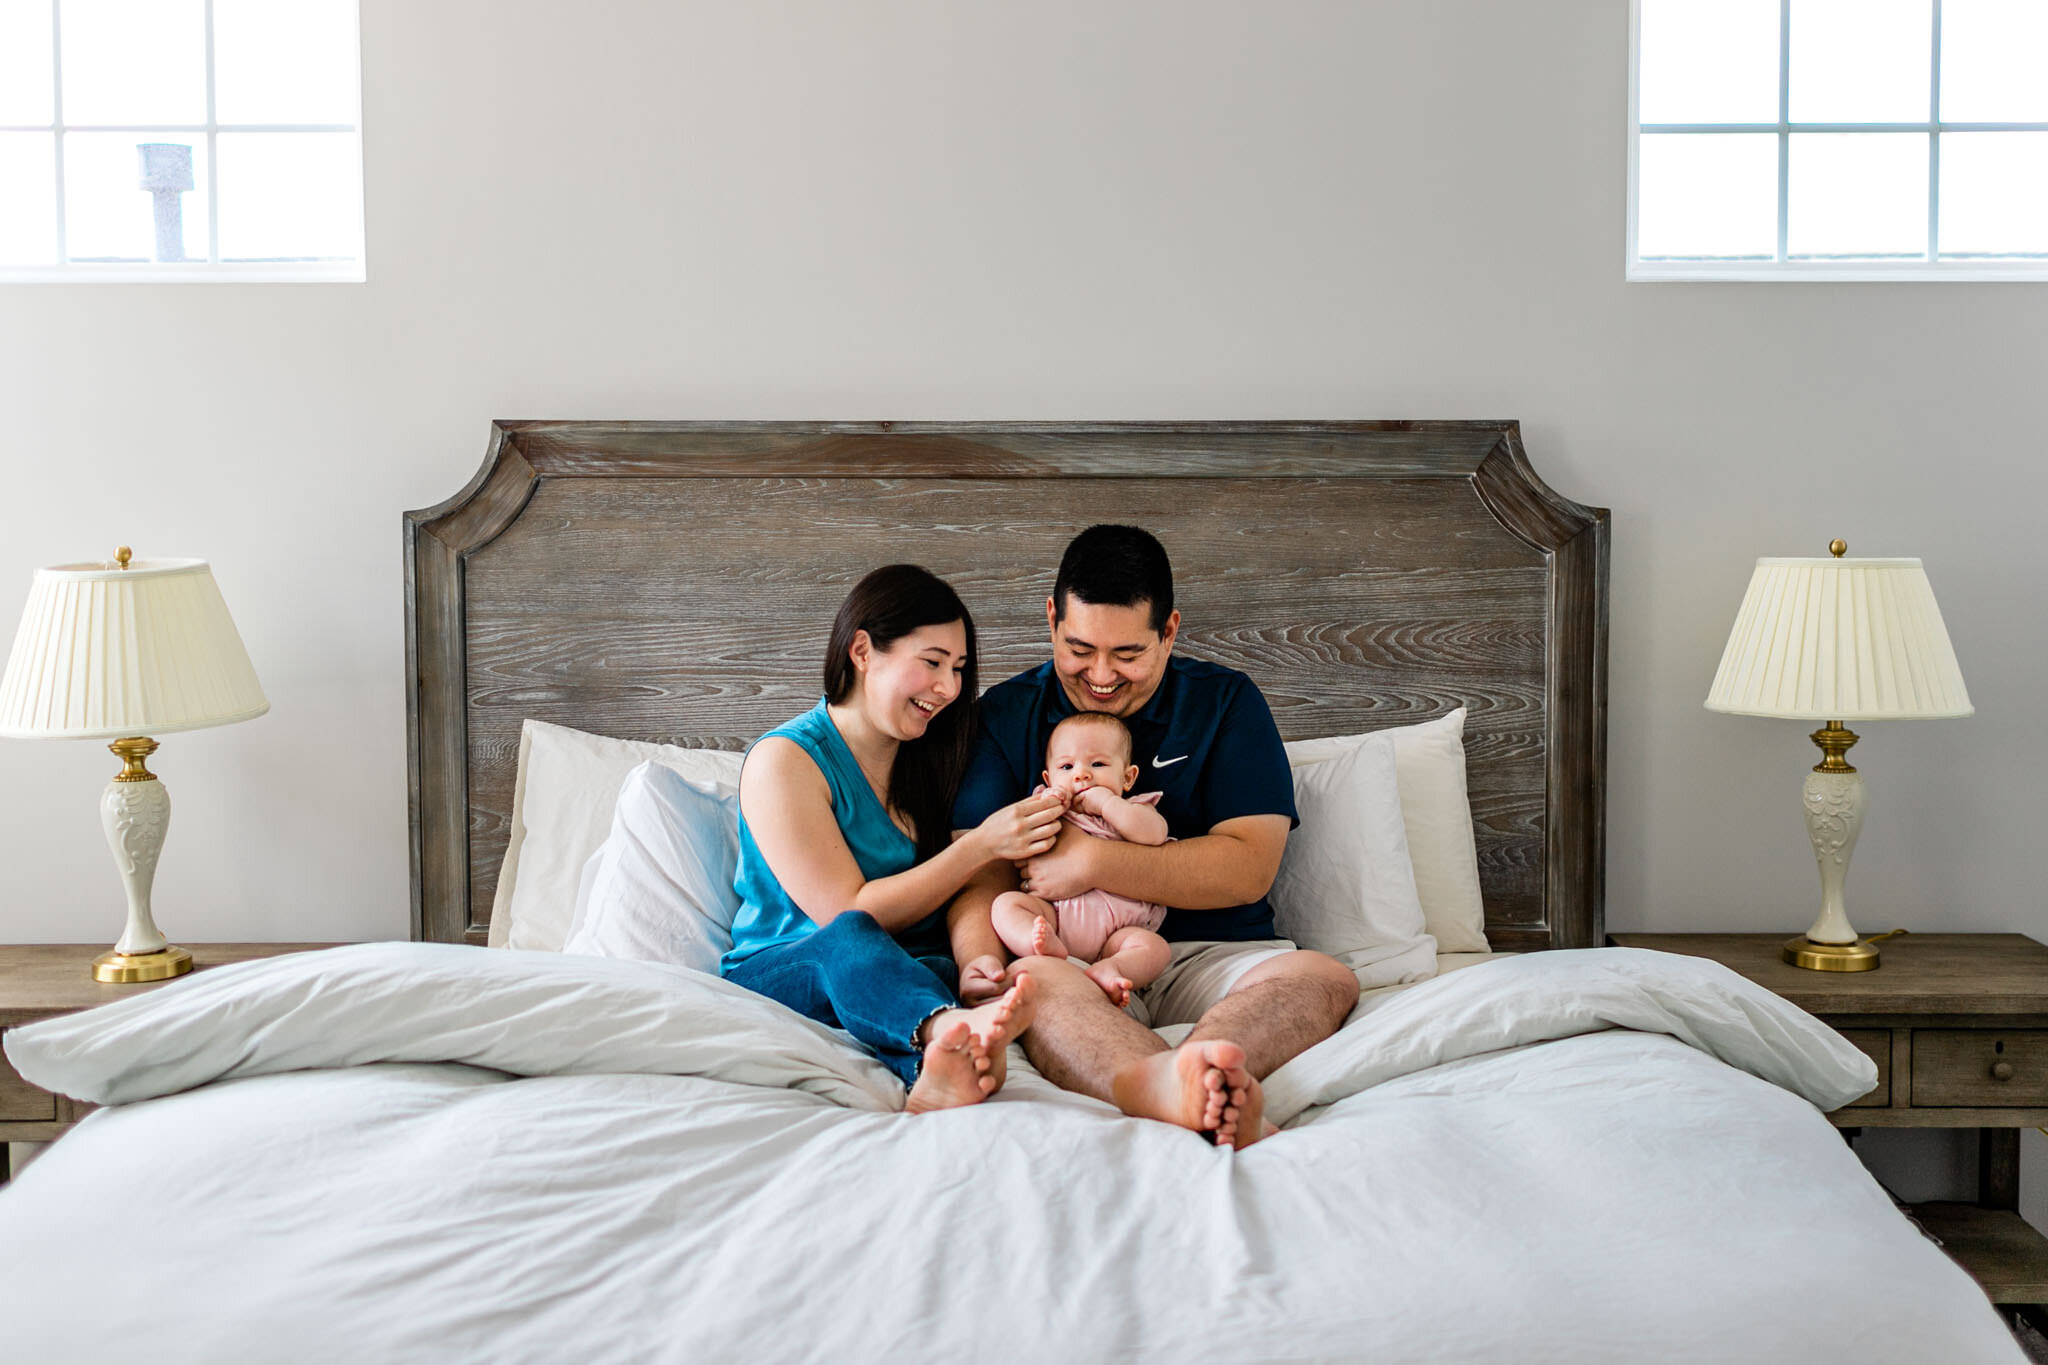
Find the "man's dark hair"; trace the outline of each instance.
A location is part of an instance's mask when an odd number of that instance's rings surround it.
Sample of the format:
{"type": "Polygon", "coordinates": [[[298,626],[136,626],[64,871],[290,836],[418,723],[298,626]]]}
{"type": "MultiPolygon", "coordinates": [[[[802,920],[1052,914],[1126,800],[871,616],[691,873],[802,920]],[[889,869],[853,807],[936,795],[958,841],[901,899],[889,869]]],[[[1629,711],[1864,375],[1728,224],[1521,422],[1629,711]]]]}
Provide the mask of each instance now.
{"type": "Polygon", "coordinates": [[[1099,523],[1081,532],[1066,546],[1052,590],[1056,622],[1065,618],[1069,593],[1085,604],[1129,607],[1144,602],[1150,604],[1150,626],[1161,635],[1174,606],[1171,566],[1164,548],[1154,536],[1139,527],[1099,523]]]}

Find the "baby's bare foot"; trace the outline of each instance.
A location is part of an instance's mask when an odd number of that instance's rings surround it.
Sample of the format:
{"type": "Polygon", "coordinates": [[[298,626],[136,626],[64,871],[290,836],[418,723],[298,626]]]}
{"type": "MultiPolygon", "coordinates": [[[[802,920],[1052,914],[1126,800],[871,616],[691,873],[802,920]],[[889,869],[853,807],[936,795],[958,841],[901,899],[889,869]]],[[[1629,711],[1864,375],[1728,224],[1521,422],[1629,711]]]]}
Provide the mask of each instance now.
{"type": "Polygon", "coordinates": [[[1033,925],[1031,955],[1065,958],[1070,955],[1068,949],[1049,921],[1041,917],[1033,925]]]}
{"type": "Polygon", "coordinates": [[[989,1093],[981,1085],[986,1078],[978,1068],[972,1048],[973,1034],[964,1019],[956,1018],[949,1023],[934,1026],[924,1052],[923,1065],[906,1101],[906,1112],[918,1113],[978,1103],[989,1093]]]}
{"type": "Polygon", "coordinates": [[[1128,1005],[1134,984],[1116,968],[1112,960],[1095,963],[1085,969],[1085,974],[1101,988],[1111,1003],[1120,1008],[1128,1005]]]}
{"type": "Polygon", "coordinates": [[[1221,1039],[1187,1043],[1178,1049],[1160,1052],[1124,1068],[1112,1080],[1112,1096],[1123,1113],[1172,1123],[1221,1141],[1228,1110],[1230,1131],[1234,1137],[1247,1093],[1245,1085],[1232,1083],[1237,1077],[1248,1082],[1243,1048],[1221,1039]]]}

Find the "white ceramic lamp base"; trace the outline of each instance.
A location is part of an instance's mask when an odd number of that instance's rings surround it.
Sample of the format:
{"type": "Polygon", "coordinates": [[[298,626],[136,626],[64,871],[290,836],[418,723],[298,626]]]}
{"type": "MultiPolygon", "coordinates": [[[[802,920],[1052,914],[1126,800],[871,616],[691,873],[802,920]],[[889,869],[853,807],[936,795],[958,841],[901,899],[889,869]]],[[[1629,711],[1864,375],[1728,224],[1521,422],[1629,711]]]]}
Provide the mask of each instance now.
{"type": "Polygon", "coordinates": [[[1805,817],[1822,884],[1822,903],[1816,919],[1803,938],[1789,941],[1784,948],[1784,960],[1797,966],[1823,971],[1859,971],[1877,968],[1880,959],[1877,947],[1859,940],[1846,915],[1844,891],[1849,862],[1859,836],[1864,812],[1864,782],[1854,768],[1843,771],[1810,771],[1802,788],[1805,817]]]}
{"type": "Polygon", "coordinates": [[[151,740],[122,740],[109,747],[130,766],[107,787],[100,800],[103,827],[126,890],[127,918],[125,929],[113,950],[94,959],[94,979],[111,982],[162,980],[191,970],[191,953],[170,944],[154,922],[151,906],[153,880],[169,820],[170,802],[162,783],[146,771],[141,762],[156,746],[151,740]]]}

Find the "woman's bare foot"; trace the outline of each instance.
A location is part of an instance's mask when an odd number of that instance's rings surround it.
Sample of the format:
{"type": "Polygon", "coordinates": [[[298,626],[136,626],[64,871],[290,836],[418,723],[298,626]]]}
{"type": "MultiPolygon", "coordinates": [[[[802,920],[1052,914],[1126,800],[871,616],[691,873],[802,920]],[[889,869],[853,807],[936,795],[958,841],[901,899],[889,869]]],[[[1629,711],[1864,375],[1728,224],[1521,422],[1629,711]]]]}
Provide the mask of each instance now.
{"type": "Polygon", "coordinates": [[[1035,921],[1032,932],[1030,955],[1066,958],[1070,955],[1068,949],[1049,921],[1041,917],[1035,921]]]}
{"type": "Polygon", "coordinates": [[[922,1067],[906,1101],[906,1112],[919,1113],[979,1103],[989,1092],[982,1088],[985,1077],[972,1048],[972,1034],[964,1019],[957,1019],[942,1027],[934,1026],[924,1050],[922,1067]]]}
{"type": "MultiPolygon", "coordinates": [[[[972,1009],[953,1009],[936,1015],[926,1035],[933,1040],[950,1033],[957,1024],[968,1029],[966,1044],[977,1078],[981,1098],[1000,1090],[1006,1078],[1007,1046],[1029,1028],[1037,1007],[1037,989],[1028,972],[1019,972],[1005,994],[972,1009]]],[[[926,1055],[929,1068],[931,1052],[928,1043],[926,1055]]]]}
{"type": "Polygon", "coordinates": [[[1209,1135],[1220,1145],[1243,1146],[1264,1135],[1261,1128],[1263,1097],[1257,1082],[1244,1067],[1245,1053],[1239,1045],[1219,1039],[1184,1043],[1180,1048],[1155,1054],[1126,1067],[1112,1079],[1112,1096],[1124,1114],[1155,1119],[1209,1135]]]}
{"type": "Polygon", "coordinates": [[[1101,988],[1111,1003],[1121,1009],[1129,1003],[1134,983],[1119,971],[1112,958],[1093,964],[1085,969],[1085,974],[1101,988]]]}

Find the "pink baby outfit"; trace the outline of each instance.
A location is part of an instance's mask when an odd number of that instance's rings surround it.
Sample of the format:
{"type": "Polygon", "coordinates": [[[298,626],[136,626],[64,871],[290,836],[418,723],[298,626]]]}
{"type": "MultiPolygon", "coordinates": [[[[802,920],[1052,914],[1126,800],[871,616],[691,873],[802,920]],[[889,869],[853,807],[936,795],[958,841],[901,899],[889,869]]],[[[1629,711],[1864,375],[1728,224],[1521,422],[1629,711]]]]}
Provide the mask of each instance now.
{"type": "MultiPolygon", "coordinates": [[[[1098,889],[1053,902],[1058,917],[1057,931],[1072,956],[1092,963],[1100,958],[1108,937],[1118,929],[1132,926],[1158,931],[1166,916],[1166,907],[1098,889]]],[[[1091,836],[1122,842],[1122,836],[1102,818],[1078,809],[1069,809],[1063,818],[1091,836]]],[[[1156,792],[1125,798],[1133,803],[1155,807],[1164,793],[1156,792]]],[[[1034,790],[1034,796],[1048,789],[1042,784],[1034,790]]]]}

